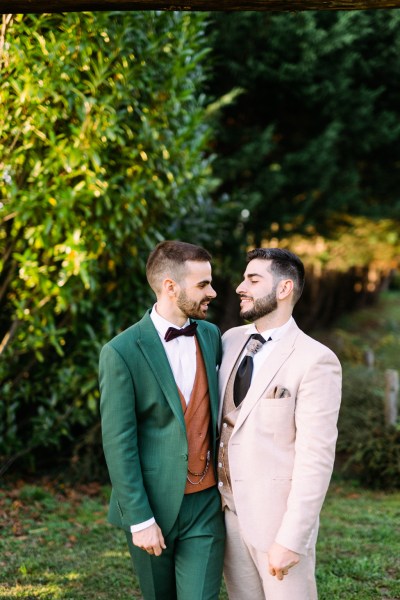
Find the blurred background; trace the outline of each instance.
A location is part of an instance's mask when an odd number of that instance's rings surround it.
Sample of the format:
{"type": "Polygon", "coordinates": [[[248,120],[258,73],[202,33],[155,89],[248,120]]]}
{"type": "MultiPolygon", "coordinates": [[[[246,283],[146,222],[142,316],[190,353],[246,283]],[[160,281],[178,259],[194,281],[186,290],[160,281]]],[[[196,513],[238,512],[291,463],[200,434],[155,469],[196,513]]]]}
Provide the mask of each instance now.
{"type": "Polygon", "coordinates": [[[97,367],[99,351],[105,342],[140,318],[154,300],[145,278],[145,261],[154,245],[164,239],[179,239],[205,246],[213,255],[214,286],[218,294],[209,316],[223,331],[240,323],[235,291],[245,267],[245,252],[255,246],[287,247],[301,256],[307,268],[306,289],[294,315],[299,325],[337,352],[344,366],[343,404],[339,427],[337,470],[375,488],[400,489],[400,429],[398,417],[398,378],[400,347],[400,14],[398,10],[351,12],[250,13],[117,12],[28,15],[3,15],[0,36],[0,474],[27,476],[52,474],[80,482],[107,481],[100,439],[97,367]]]}

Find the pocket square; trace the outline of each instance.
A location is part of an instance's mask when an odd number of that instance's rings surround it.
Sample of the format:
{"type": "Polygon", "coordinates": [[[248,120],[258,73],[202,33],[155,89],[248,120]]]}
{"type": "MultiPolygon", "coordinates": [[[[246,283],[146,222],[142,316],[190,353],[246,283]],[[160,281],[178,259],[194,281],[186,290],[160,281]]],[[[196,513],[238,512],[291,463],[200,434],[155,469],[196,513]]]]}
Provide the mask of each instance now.
{"type": "Polygon", "coordinates": [[[267,392],[265,396],[267,398],[274,399],[287,398],[291,396],[291,395],[290,391],[286,388],[280,385],[278,385],[271,388],[267,391],[267,392]]]}

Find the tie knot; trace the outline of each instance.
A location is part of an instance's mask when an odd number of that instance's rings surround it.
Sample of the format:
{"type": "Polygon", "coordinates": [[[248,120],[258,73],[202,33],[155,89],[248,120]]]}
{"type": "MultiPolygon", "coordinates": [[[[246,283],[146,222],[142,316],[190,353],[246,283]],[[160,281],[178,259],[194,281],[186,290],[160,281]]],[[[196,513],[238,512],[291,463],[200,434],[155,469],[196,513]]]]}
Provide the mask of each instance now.
{"type": "Polygon", "coordinates": [[[264,337],[261,334],[258,333],[250,335],[251,339],[257,340],[261,342],[261,344],[264,344],[266,341],[264,337]]]}
{"type": "Polygon", "coordinates": [[[195,334],[197,327],[197,323],[193,322],[185,327],[180,329],[172,327],[169,327],[166,333],[164,338],[166,342],[170,341],[180,336],[192,336],[195,334]]]}
{"type": "Polygon", "coordinates": [[[246,355],[249,356],[253,356],[260,350],[262,346],[266,341],[260,334],[252,334],[247,344],[246,349],[246,355]]]}

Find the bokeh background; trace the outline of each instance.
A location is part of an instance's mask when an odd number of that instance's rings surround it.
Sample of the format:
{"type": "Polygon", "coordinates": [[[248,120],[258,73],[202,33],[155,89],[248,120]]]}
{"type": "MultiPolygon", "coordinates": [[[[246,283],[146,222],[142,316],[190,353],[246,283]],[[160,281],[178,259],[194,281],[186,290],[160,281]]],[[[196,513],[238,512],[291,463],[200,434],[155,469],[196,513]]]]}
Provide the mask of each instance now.
{"type": "Polygon", "coordinates": [[[0,474],[56,474],[77,482],[107,481],[100,440],[97,368],[99,351],[106,341],[141,317],[154,300],[145,280],[145,264],[148,253],[162,239],[180,239],[205,246],[213,255],[214,284],[218,294],[209,317],[223,330],[240,323],[235,289],[245,267],[245,251],[255,246],[282,246],[299,253],[307,268],[307,286],[294,315],[300,326],[332,347],[342,360],[345,373],[337,468],[370,486],[386,489],[400,488],[400,431],[397,413],[388,420],[384,407],[386,372],[399,370],[400,342],[399,279],[400,242],[400,12],[396,10],[346,12],[250,13],[112,12],[27,15],[2,15],[0,54],[0,474]]]}

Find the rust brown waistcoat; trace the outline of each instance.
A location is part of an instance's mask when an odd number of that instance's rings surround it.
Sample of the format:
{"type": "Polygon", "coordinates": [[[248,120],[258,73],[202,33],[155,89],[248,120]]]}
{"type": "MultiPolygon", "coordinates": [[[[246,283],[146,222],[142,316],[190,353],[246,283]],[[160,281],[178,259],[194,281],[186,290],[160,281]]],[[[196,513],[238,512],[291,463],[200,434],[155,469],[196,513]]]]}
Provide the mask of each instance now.
{"type": "Polygon", "coordinates": [[[185,494],[195,493],[216,485],[213,463],[212,451],[210,403],[207,376],[204,362],[200,348],[196,338],[195,337],[196,349],[196,374],[193,388],[188,406],[181,392],[178,388],[184,415],[188,444],[188,477],[194,484],[190,483],[187,479],[185,490],[185,494]],[[208,470],[201,482],[197,485],[194,485],[203,477],[195,474],[203,474],[207,463],[207,453],[210,452],[210,456],[208,470]]]}

